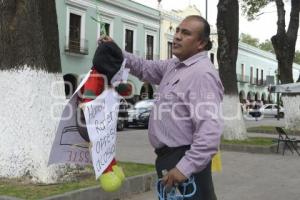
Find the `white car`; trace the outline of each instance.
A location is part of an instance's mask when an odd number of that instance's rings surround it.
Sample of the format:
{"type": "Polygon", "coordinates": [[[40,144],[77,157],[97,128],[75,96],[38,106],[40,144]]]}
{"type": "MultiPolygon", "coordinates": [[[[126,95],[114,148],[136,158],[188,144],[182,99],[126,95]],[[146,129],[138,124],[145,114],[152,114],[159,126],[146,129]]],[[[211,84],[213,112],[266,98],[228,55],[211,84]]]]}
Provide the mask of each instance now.
{"type": "MultiPolygon", "coordinates": [[[[276,104],[266,104],[262,106],[263,107],[259,109],[262,114],[262,115],[267,116],[273,117],[277,117],[277,114],[278,110],[277,112],[278,105],[276,104]]],[[[284,117],[284,108],[280,106],[279,107],[279,117],[282,118],[284,117]]]]}

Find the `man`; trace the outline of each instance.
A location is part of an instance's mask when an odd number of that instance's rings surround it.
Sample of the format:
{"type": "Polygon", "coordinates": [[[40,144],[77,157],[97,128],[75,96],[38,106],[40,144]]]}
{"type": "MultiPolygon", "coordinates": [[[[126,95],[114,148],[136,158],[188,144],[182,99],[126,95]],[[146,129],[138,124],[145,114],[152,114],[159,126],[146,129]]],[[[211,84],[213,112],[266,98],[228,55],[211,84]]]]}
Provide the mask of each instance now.
{"type": "Polygon", "coordinates": [[[212,44],[209,38],[210,32],[210,28],[208,22],[200,16],[193,15],[185,18],[177,28],[174,36],[172,49],[173,53],[177,58],[161,61],[148,61],[134,56],[124,51],[124,56],[127,60],[126,67],[130,68],[132,74],[144,81],[159,85],[156,95],[156,101],[150,117],[149,126],[149,139],[157,154],[156,167],[158,177],[162,178],[166,187],[170,187],[186,181],[189,177],[193,176],[197,186],[197,193],[188,200],[216,200],[211,174],[211,159],[218,149],[223,126],[223,122],[218,112],[223,98],[223,87],[218,74],[207,55],[207,50],[211,50],[212,44]]]}

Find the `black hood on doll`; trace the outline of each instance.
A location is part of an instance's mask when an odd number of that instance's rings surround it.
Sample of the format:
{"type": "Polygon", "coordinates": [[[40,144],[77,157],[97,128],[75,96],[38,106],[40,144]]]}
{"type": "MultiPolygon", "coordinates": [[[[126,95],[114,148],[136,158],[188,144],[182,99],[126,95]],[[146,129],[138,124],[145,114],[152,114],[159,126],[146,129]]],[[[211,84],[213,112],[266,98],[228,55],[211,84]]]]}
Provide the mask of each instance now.
{"type": "Polygon", "coordinates": [[[93,60],[93,65],[96,70],[103,75],[107,76],[108,83],[109,85],[113,76],[119,71],[123,61],[123,56],[122,51],[118,46],[117,44],[111,41],[109,42],[104,42],[100,43],[95,52],[93,60]]]}

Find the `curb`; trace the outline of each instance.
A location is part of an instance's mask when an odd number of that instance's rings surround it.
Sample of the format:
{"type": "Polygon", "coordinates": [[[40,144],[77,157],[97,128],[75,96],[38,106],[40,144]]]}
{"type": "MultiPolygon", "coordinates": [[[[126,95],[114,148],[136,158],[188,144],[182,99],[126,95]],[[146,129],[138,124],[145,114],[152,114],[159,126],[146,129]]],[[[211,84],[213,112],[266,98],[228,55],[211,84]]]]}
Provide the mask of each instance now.
{"type": "Polygon", "coordinates": [[[95,186],[87,188],[76,190],[59,195],[52,196],[42,199],[45,200],[83,200],[81,199],[90,200],[119,200],[137,194],[149,191],[154,188],[157,178],[156,173],[152,172],[154,173],[150,173],[142,175],[130,177],[126,178],[126,179],[121,188],[119,191],[111,193],[106,192],[101,189],[100,186],[95,186]]]}
{"type": "Polygon", "coordinates": [[[5,196],[0,196],[0,200],[23,200],[18,198],[13,197],[5,196]]]}
{"type": "Polygon", "coordinates": [[[221,150],[229,151],[244,152],[250,153],[265,154],[276,154],[277,146],[277,144],[276,144],[269,146],[264,146],[252,145],[248,145],[230,144],[221,144],[220,147],[221,150]]]}

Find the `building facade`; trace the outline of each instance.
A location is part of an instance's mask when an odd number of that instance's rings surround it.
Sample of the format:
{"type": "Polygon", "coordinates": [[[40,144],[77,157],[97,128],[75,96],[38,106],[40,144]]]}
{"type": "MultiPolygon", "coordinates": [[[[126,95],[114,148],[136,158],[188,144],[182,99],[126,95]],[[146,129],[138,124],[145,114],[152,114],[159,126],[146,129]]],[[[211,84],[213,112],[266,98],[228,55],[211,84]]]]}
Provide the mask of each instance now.
{"type": "MultiPolygon", "coordinates": [[[[246,100],[251,101],[256,101],[260,100],[266,103],[274,103],[276,100],[275,95],[268,92],[268,86],[277,83],[277,69],[278,63],[274,54],[261,50],[245,43],[239,42],[239,46],[237,62],[236,67],[238,86],[240,101],[245,102],[246,100]]],[[[293,70],[294,82],[298,79],[300,72],[300,65],[293,63],[293,70]]]]}
{"type": "MultiPolygon", "coordinates": [[[[69,96],[73,93],[80,81],[92,66],[92,61],[99,37],[104,32],[111,37],[123,49],[134,54],[151,60],[162,59],[167,59],[172,57],[172,43],[176,28],[183,19],[189,15],[201,15],[200,11],[194,6],[190,5],[182,10],[165,11],[160,8],[154,9],[129,0],[116,0],[112,1],[106,0],[97,1],[87,0],[56,0],[56,6],[57,10],[60,44],[60,50],[62,69],[64,75],[66,95],[69,96]],[[103,25],[101,29],[99,21],[101,21],[103,25]]],[[[237,70],[238,90],[241,102],[247,101],[261,100],[265,102],[274,102],[276,97],[268,93],[268,84],[276,84],[277,62],[275,55],[261,50],[241,42],[240,41],[239,46],[237,62],[237,70]]],[[[143,99],[152,98],[156,88],[157,87],[148,83],[139,81],[137,78],[130,75],[128,82],[132,90],[129,98],[134,102],[143,99]]],[[[218,70],[217,56],[217,36],[215,28],[211,27],[211,39],[213,43],[213,49],[208,52],[211,60],[218,70]]],[[[294,64],[293,74],[295,80],[299,77],[300,71],[300,65],[294,64]]]]}
{"type": "MultiPolygon", "coordinates": [[[[108,35],[113,38],[116,43],[123,49],[136,55],[142,56],[147,59],[158,59],[159,52],[160,22],[160,14],[158,10],[150,8],[138,3],[128,0],[116,0],[112,1],[106,0],[97,1],[87,0],[64,0],[66,1],[57,0],[56,4],[58,20],[60,52],[62,69],[64,76],[66,93],[68,97],[72,94],[83,77],[89,70],[92,66],[92,59],[97,46],[97,41],[104,32],[108,35]],[[98,22],[101,21],[103,26],[98,22]]],[[[128,81],[132,89],[132,99],[138,98],[147,92],[153,88],[147,88],[147,83],[140,82],[137,78],[130,76],[128,81]]]]}

